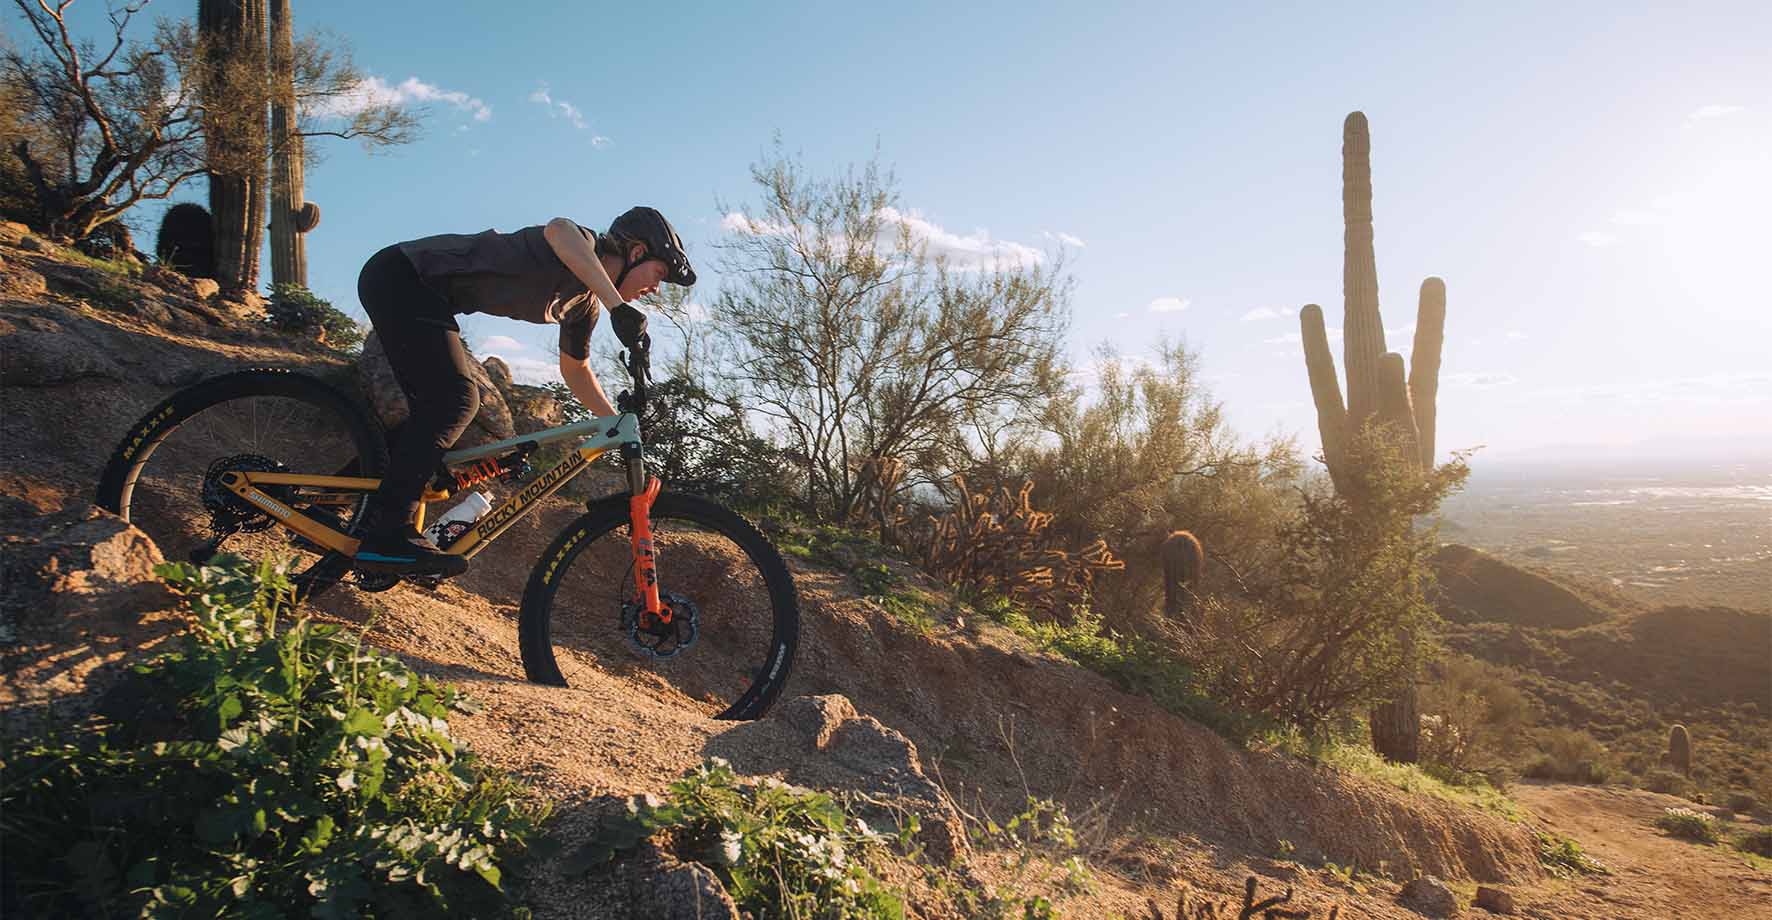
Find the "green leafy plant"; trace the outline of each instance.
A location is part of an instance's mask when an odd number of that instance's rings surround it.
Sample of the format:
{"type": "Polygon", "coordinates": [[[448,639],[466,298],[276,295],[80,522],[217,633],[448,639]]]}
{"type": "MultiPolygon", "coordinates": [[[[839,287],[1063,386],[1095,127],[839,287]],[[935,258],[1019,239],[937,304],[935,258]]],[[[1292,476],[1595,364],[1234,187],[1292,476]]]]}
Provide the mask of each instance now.
{"type": "Polygon", "coordinates": [[[1772,828],[1766,827],[1760,827],[1745,832],[1737,836],[1732,844],[1741,851],[1765,858],[1772,859],[1772,828]]]}
{"type": "Polygon", "coordinates": [[[568,866],[583,871],[606,861],[657,834],[677,856],[711,866],[740,909],[760,917],[799,918],[904,918],[904,902],[869,870],[865,862],[869,851],[881,848],[892,839],[852,817],[830,796],[768,779],[746,784],[722,758],[711,758],[671,785],[664,802],[642,797],[629,800],[627,813],[606,824],[594,839],[570,858],[568,866]]]}
{"type": "Polygon", "coordinates": [[[337,351],[353,353],[360,349],[365,339],[365,332],[357,322],[303,286],[295,284],[277,284],[272,287],[270,298],[266,305],[267,319],[271,326],[278,330],[312,337],[317,341],[337,351]]]}
{"type": "Polygon", "coordinates": [[[1585,731],[1559,728],[1544,733],[1537,741],[1540,754],[1527,765],[1524,775],[1530,778],[1555,780],[1588,784],[1603,784],[1611,777],[1607,764],[1607,752],[1597,739],[1585,731]]]}
{"type": "Polygon", "coordinates": [[[1585,853],[1579,844],[1568,838],[1537,831],[1538,855],[1539,861],[1551,875],[1561,878],[1567,878],[1587,874],[1611,874],[1606,866],[1585,853]]]}
{"type": "Polygon", "coordinates": [[[1717,823],[1712,816],[1685,808],[1668,808],[1655,821],[1655,827],[1673,836],[1683,839],[1714,845],[1720,838],[1717,823]]]}
{"type": "Polygon", "coordinates": [[[500,866],[519,854],[547,812],[513,781],[482,767],[450,737],[447,715],[468,705],[458,692],[420,677],[399,661],[364,647],[361,636],[291,615],[290,584],[278,566],[223,556],[202,567],[172,563],[157,570],[185,599],[196,620],[181,649],[136,669],[143,695],[177,714],[155,730],[150,719],[88,729],[70,742],[38,741],[7,757],[0,784],[9,886],[42,915],[95,915],[280,917],[293,910],[320,918],[447,913],[479,916],[512,913],[500,866]]]}

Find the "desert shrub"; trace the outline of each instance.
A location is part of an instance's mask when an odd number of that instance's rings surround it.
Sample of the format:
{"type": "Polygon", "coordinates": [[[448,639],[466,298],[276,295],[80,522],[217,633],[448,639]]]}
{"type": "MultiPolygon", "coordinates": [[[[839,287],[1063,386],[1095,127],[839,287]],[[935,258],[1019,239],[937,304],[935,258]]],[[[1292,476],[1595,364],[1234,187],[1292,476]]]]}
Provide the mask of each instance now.
{"type": "Polygon", "coordinates": [[[1187,529],[1202,541],[1210,559],[1229,564],[1208,564],[1199,590],[1211,592],[1235,586],[1229,572],[1264,570],[1275,559],[1274,533],[1297,512],[1293,486],[1303,470],[1297,446],[1286,440],[1241,444],[1203,380],[1197,355],[1181,343],[1158,342],[1151,362],[1128,360],[1105,346],[1093,356],[1094,385],[1091,399],[1082,387],[1072,387],[1052,398],[1042,414],[1038,430],[1004,438],[983,456],[969,460],[968,480],[983,489],[1018,485],[1025,477],[1034,480],[1034,502],[1053,514],[1052,528],[1060,545],[1080,547],[1100,538],[1126,563],[1123,570],[1101,573],[1093,587],[1094,604],[1120,632],[1156,634],[1162,600],[1161,540],[1174,530],[1187,529]]]}
{"type": "Polygon", "coordinates": [[[1555,728],[1542,733],[1535,741],[1539,753],[1528,764],[1523,773],[1526,777],[1588,784],[1604,784],[1610,777],[1607,752],[1597,739],[1587,732],[1564,728],[1555,728]]]}
{"type": "Polygon", "coordinates": [[[1648,791],[1684,797],[1691,795],[1693,791],[1693,783],[1683,775],[1670,770],[1661,769],[1652,771],[1640,779],[1639,785],[1648,791]]]}
{"type": "Polygon", "coordinates": [[[1726,800],[1726,805],[1733,814],[1753,814],[1757,809],[1759,804],[1757,798],[1751,794],[1737,792],[1728,794],[1726,800]]]}
{"type": "Polygon", "coordinates": [[[1329,724],[1389,699],[1416,675],[1416,658],[1437,618],[1425,594],[1432,578],[1429,562],[1435,543],[1434,530],[1414,525],[1462,483],[1469,471],[1461,459],[1426,472],[1381,429],[1370,425],[1347,446],[1350,469],[1359,470],[1358,502],[1330,492],[1320,486],[1302,491],[1302,512],[1277,535],[1278,557],[1260,581],[1251,580],[1242,595],[1210,598],[1200,606],[1201,622],[1191,656],[1210,674],[1215,694],[1239,707],[1320,734],[1329,724]]]}
{"type": "Polygon", "coordinates": [[[1568,878],[1581,874],[1611,874],[1604,865],[1586,854],[1578,843],[1570,839],[1539,831],[1536,835],[1539,861],[1551,875],[1561,878],[1568,878]]]}
{"type": "Polygon", "coordinates": [[[274,285],[266,306],[268,323],[276,330],[307,336],[337,351],[353,353],[361,349],[366,333],[357,322],[303,286],[288,283],[274,285]]]}
{"type": "Polygon", "coordinates": [[[903,918],[905,909],[899,896],[880,881],[865,863],[868,851],[884,847],[890,839],[847,813],[832,797],[767,779],[745,783],[722,758],[712,758],[672,784],[661,802],[638,797],[629,801],[627,813],[605,824],[594,839],[569,859],[569,866],[582,871],[597,866],[656,834],[679,857],[709,865],[719,876],[739,908],[755,915],[788,918],[832,917],[903,918]]]}
{"type": "Polygon", "coordinates": [[[1271,721],[1237,709],[1212,696],[1192,663],[1182,657],[1168,642],[1120,633],[1106,626],[1102,619],[1087,608],[1074,609],[1069,624],[1032,620],[1027,610],[1004,598],[986,595],[971,600],[976,612],[1010,628],[1042,649],[1052,651],[1112,681],[1123,691],[1146,696],[1168,711],[1195,720],[1231,739],[1242,740],[1274,727],[1271,721]]]}
{"type": "Polygon", "coordinates": [[[1717,842],[1719,838],[1716,820],[1709,815],[1684,808],[1668,808],[1655,821],[1656,827],[1675,837],[1708,844],[1717,842]]]}
{"type": "Polygon", "coordinates": [[[905,547],[920,560],[924,569],[966,593],[1000,595],[1022,607],[1040,611],[1049,619],[1060,618],[1067,609],[1088,603],[1097,575],[1124,567],[1099,538],[1080,549],[1068,549],[1051,525],[1055,515],[1034,509],[1031,499],[1032,481],[1025,482],[1016,493],[1003,486],[995,491],[971,491],[963,477],[955,477],[954,485],[958,493],[949,509],[930,517],[927,528],[902,528],[905,547]]]}
{"type": "Polygon", "coordinates": [[[508,913],[500,866],[519,853],[545,814],[514,782],[482,767],[452,739],[445,717],[466,703],[456,691],[420,677],[398,660],[365,648],[359,636],[303,618],[288,622],[290,587],[281,570],[223,555],[207,566],[165,565],[158,570],[185,598],[196,622],[180,649],[138,669],[145,697],[164,701],[177,718],[90,728],[71,741],[32,743],[6,758],[0,792],[7,845],[6,888],[39,916],[282,916],[289,912],[326,916],[508,913]]]}
{"type": "Polygon", "coordinates": [[[1772,859],[1772,828],[1766,827],[1760,827],[1745,832],[1739,835],[1734,839],[1733,844],[1737,849],[1762,857],[1772,859]]]}
{"type": "Polygon", "coordinates": [[[1421,747],[1422,761],[1461,773],[1494,771],[1515,757],[1519,741],[1534,718],[1528,696],[1516,685],[1513,675],[1503,669],[1463,656],[1448,656],[1430,664],[1420,688],[1419,706],[1424,714],[1421,747]]]}

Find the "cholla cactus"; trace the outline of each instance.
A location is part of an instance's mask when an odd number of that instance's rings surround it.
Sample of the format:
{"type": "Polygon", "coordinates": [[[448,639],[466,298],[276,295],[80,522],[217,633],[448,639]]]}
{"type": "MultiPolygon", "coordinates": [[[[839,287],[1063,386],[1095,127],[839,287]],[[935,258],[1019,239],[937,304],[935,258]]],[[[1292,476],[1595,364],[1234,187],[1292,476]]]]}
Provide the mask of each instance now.
{"type": "Polygon", "coordinates": [[[1669,766],[1685,776],[1690,777],[1692,749],[1689,732],[1683,724],[1676,723],[1670,728],[1665,758],[1669,766]]]}
{"type": "Polygon", "coordinates": [[[1032,509],[1031,502],[1032,481],[1026,482],[1017,494],[1001,488],[996,494],[971,492],[962,476],[954,479],[959,495],[950,512],[930,519],[928,542],[923,546],[924,568],[955,584],[977,589],[987,588],[1013,600],[1057,611],[1066,604],[1080,602],[1090,589],[1096,572],[1124,569],[1124,562],[1114,557],[1103,540],[1098,540],[1078,552],[1068,552],[1057,546],[1049,529],[1053,514],[1032,509]]]}

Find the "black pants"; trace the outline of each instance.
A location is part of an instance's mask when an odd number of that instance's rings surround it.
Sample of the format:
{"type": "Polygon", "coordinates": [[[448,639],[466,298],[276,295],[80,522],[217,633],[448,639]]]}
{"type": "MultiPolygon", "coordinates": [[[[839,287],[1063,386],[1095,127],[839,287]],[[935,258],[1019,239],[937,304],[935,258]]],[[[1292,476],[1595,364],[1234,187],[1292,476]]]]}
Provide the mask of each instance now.
{"type": "Polygon", "coordinates": [[[418,508],[420,497],[444,453],[455,443],[479,410],[479,391],[470,374],[469,362],[450,303],[423,284],[410,261],[397,245],[384,248],[364,265],[358,285],[360,299],[411,409],[408,420],[390,435],[390,463],[372,505],[381,515],[392,515],[392,524],[409,521],[418,508]]]}

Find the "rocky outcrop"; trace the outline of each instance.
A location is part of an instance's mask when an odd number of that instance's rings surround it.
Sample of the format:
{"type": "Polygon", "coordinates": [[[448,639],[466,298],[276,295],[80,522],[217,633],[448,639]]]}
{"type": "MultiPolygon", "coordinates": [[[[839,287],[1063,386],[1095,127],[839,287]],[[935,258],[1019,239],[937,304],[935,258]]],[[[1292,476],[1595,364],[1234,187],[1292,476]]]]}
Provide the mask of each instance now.
{"type": "Polygon", "coordinates": [[[1433,918],[1447,918],[1463,916],[1464,912],[1458,895],[1443,882],[1430,876],[1423,876],[1414,879],[1404,885],[1399,898],[1400,902],[1414,912],[1433,918]]]}
{"type": "MultiPolygon", "coordinates": [[[[372,331],[366,338],[356,369],[359,389],[390,432],[406,421],[410,414],[409,405],[376,334],[372,331]]],[[[514,437],[516,433],[511,412],[503,395],[484,366],[469,363],[470,375],[479,390],[480,410],[454,446],[459,450],[514,437]]]]}
{"type": "Polygon", "coordinates": [[[148,537],[121,519],[93,506],[82,510],[50,516],[33,522],[34,533],[13,533],[0,538],[0,613],[4,618],[0,637],[16,636],[19,626],[35,620],[63,620],[88,616],[117,608],[139,609],[157,606],[171,599],[168,592],[152,568],[165,560],[148,537]]]}

